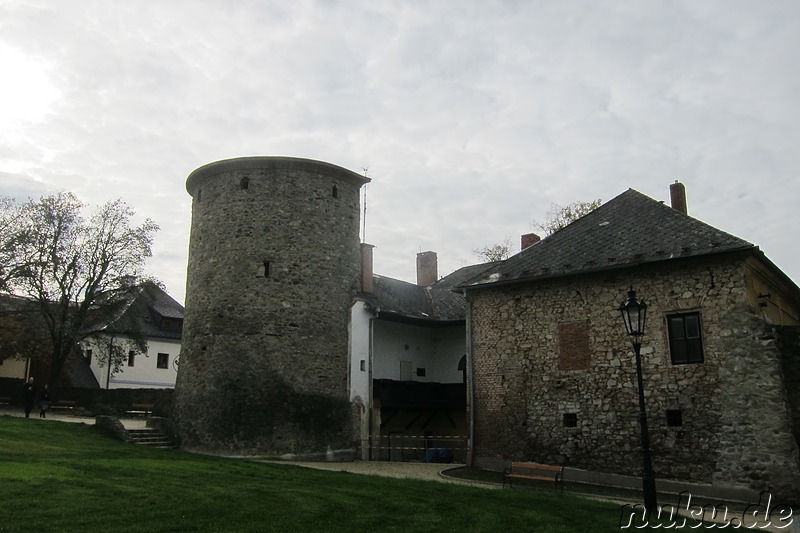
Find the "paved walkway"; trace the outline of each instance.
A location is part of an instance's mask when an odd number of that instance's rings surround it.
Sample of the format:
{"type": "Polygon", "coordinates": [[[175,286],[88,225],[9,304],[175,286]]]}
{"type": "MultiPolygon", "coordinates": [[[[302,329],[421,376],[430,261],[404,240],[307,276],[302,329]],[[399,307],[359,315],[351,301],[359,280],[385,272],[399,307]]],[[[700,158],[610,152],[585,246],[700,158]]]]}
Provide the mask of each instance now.
{"type": "MultiPolygon", "coordinates": [[[[95,425],[95,418],[76,414],[73,410],[56,408],[48,411],[45,419],[39,418],[39,409],[35,408],[31,413],[30,418],[40,420],[49,421],[53,420],[62,422],[83,423],[91,425],[95,425]]],[[[142,417],[137,417],[133,418],[121,418],[120,420],[127,429],[140,429],[146,427],[146,419],[142,417]]],[[[0,416],[10,416],[24,418],[24,412],[22,407],[9,406],[5,405],[0,407],[0,416]]]]}
{"type": "Polygon", "coordinates": [[[455,465],[407,462],[356,461],[340,462],[306,462],[284,461],[269,461],[284,464],[291,464],[303,467],[322,470],[348,472],[357,474],[372,475],[387,477],[428,480],[448,483],[478,486],[491,489],[500,489],[500,485],[492,483],[484,483],[476,481],[449,477],[442,474],[448,470],[462,465],[455,465]]]}

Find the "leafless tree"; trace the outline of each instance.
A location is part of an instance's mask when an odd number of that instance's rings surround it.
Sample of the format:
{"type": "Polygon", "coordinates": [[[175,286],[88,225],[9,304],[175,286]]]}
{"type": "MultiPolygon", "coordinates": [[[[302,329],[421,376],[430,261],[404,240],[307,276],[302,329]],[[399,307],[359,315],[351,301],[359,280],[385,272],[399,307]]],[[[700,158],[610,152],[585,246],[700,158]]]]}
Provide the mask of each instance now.
{"type": "MultiPolygon", "coordinates": [[[[103,334],[107,327],[118,320],[135,299],[141,287],[131,280],[141,279],[146,259],[152,255],[151,248],[153,236],[159,227],[149,218],[139,226],[132,226],[133,210],[121,200],[111,201],[98,208],[86,219],[83,214],[86,208],[73,194],[63,192],[31,201],[17,208],[16,231],[19,236],[13,255],[14,261],[25,266],[21,274],[6,280],[6,290],[35,304],[39,323],[48,337],[49,353],[41,355],[49,365],[51,386],[57,385],[66,361],[82,339],[103,334]]],[[[146,342],[140,332],[131,329],[127,335],[142,351],[146,350],[146,342]]],[[[108,358],[125,356],[112,351],[108,358]]]]}
{"type": "Polygon", "coordinates": [[[20,253],[23,243],[27,237],[26,233],[22,227],[21,210],[12,198],[0,197],[0,292],[7,291],[9,282],[25,273],[26,267],[20,253]]]}
{"type": "Polygon", "coordinates": [[[511,255],[512,245],[510,237],[506,237],[503,243],[479,248],[473,250],[473,254],[482,260],[482,262],[491,262],[505,260],[511,255]]]}
{"type": "Polygon", "coordinates": [[[579,218],[599,207],[603,202],[599,199],[588,202],[582,201],[577,201],[565,206],[554,203],[551,204],[551,208],[543,222],[534,221],[533,226],[542,231],[546,235],[550,235],[572,223],[579,218]]]}

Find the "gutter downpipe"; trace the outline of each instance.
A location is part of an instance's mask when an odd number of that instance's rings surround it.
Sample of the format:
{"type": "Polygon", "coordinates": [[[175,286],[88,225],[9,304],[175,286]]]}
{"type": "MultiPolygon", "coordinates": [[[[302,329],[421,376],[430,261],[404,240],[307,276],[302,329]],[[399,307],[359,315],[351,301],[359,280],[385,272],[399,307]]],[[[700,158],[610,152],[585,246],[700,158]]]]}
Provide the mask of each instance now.
{"type": "Polygon", "coordinates": [[[475,412],[474,375],[474,367],[472,349],[472,302],[467,299],[466,290],[462,290],[465,299],[467,303],[466,324],[466,350],[468,366],[468,392],[469,414],[469,434],[467,446],[467,450],[466,467],[472,467],[474,463],[474,436],[475,412]]]}
{"type": "Polygon", "coordinates": [[[373,381],[374,337],[374,322],[380,310],[376,308],[372,313],[369,319],[368,336],[368,399],[367,403],[368,407],[368,442],[369,448],[368,461],[374,460],[373,453],[373,426],[374,414],[373,381]]]}

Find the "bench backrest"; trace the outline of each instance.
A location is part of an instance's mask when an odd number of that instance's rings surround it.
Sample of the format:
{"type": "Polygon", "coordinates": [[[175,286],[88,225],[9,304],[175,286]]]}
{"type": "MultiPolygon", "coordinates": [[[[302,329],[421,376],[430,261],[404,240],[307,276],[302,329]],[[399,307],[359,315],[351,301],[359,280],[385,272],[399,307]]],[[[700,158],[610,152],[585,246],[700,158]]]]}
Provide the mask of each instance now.
{"type": "Polygon", "coordinates": [[[520,469],[527,470],[538,470],[542,471],[563,472],[563,466],[558,466],[527,462],[512,462],[511,465],[512,470],[520,469]]]}

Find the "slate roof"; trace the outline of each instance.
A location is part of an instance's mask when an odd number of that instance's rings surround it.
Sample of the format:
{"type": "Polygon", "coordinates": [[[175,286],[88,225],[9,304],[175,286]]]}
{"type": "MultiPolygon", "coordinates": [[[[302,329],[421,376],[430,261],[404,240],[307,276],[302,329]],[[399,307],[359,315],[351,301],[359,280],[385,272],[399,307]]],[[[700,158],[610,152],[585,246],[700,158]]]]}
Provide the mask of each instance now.
{"type": "Polygon", "coordinates": [[[130,323],[135,322],[134,329],[138,328],[145,337],[156,338],[163,338],[180,340],[182,335],[182,325],[185,308],[154,283],[148,282],[143,284],[139,293],[134,301],[128,308],[123,315],[105,330],[109,332],[118,331],[124,331],[131,328],[130,323]]]}
{"type": "Polygon", "coordinates": [[[373,276],[373,292],[369,294],[363,293],[360,297],[374,308],[379,309],[384,316],[392,315],[396,317],[429,322],[443,322],[464,321],[466,313],[466,303],[462,294],[452,290],[465,281],[474,277],[495,263],[489,263],[462,267],[428,287],[419,286],[412,283],[377,275],[373,276]]]}
{"type": "Polygon", "coordinates": [[[521,252],[499,263],[460,285],[461,289],[582,274],[678,259],[692,258],[714,254],[757,249],[754,245],[682,213],[633,189],[629,189],[593,211],[521,252]]]}

